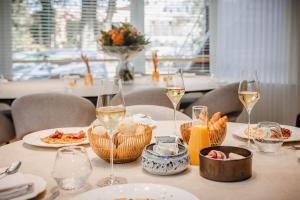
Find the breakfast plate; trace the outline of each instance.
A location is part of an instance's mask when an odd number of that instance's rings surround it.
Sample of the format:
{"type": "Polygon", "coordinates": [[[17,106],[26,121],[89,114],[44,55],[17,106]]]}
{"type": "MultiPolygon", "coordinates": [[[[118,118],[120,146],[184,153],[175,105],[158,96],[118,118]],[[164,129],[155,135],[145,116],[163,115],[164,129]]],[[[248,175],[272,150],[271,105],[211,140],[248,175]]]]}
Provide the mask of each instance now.
{"type": "MultiPolygon", "coordinates": [[[[295,127],[286,125],[279,125],[283,128],[286,128],[290,130],[291,132],[291,136],[288,138],[284,139],[284,142],[295,142],[300,141],[300,128],[295,127]]],[[[247,128],[247,124],[239,124],[238,126],[234,126],[234,128],[232,130],[233,135],[237,136],[244,139],[248,139],[247,135],[246,135],[245,131],[247,128]]],[[[251,128],[252,128],[257,126],[255,124],[251,124],[251,128]]]]}
{"type": "Polygon", "coordinates": [[[151,200],[181,200],[185,199],[192,200],[200,200],[196,196],[182,189],[171,186],[156,184],[140,183],[135,184],[128,184],[114,185],[96,189],[83,193],[75,197],[74,200],[86,200],[84,199],[94,200],[99,199],[100,195],[102,200],[127,200],[131,199],[133,200],[137,199],[142,200],[146,199],[151,200]]]}
{"type": "Polygon", "coordinates": [[[30,145],[42,147],[52,147],[56,148],[60,147],[76,145],[88,144],[89,142],[87,135],[87,131],[88,127],[70,127],[66,128],[60,128],[48,129],[35,132],[29,134],[23,137],[23,142],[30,145]],[[55,133],[57,131],[65,133],[79,133],[81,130],[85,132],[85,136],[86,136],[84,140],[80,140],[79,142],[75,142],[64,144],[52,144],[43,142],[41,139],[51,135],[55,133]]]}

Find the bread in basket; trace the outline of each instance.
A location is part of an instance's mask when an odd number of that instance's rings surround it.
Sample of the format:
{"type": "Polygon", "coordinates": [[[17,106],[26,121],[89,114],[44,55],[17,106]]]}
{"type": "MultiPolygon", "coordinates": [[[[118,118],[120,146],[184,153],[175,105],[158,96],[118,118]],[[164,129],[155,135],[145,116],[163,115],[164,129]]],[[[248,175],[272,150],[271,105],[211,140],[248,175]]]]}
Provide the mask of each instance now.
{"type": "MultiPolygon", "coordinates": [[[[116,134],[114,134],[113,139],[113,145],[114,163],[126,163],[131,162],[137,159],[142,154],[144,147],[150,143],[152,136],[152,128],[148,126],[144,125],[139,125],[127,119],[121,122],[116,134]]],[[[98,126],[97,129],[88,128],[88,135],[91,147],[96,154],[101,158],[109,162],[110,160],[110,154],[109,137],[104,127],[98,126]]]]}
{"type": "MultiPolygon", "coordinates": [[[[227,116],[225,116],[221,117],[221,113],[220,112],[216,112],[209,121],[208,124],[209,134],[211,145],[212,146],[217,146],[222,144],[225,138],[226,134],[227,125],[226,123],[228,120],[227,116]]],[[[184,141],[188,144],[191,132],[192,122],[188,122],[181,125],[180,130],[181,128],[181,134],[184,141]]]]}

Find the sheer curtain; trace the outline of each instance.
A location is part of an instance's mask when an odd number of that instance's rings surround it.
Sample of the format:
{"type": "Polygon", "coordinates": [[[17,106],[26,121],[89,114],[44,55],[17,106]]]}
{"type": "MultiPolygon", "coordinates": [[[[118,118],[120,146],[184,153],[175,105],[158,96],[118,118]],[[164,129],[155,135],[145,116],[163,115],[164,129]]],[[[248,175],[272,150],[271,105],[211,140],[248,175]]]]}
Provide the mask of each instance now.
{"type": "MultiPolygon", "coordinates": [[[[299,93],[300,75],[300,1],[294,0],[249,0],[245,1],[235,0],[211,0],[211,6],[213,9],[212,23],[215,33],[212,33],[212,44],[216,44],[212,48],[213,54],[212,63],[214,64],[212,73],[218,78],[228,81],[239,81],[239,75],[242,69],[254,68],[257,69],[259,78],[261,82],[261,88],[262,98],[253,110],[252,116],[253,122],[267,120],[281,123],[295,125],[296,116],[300,111],[300,97],[299,93]]],[[[244,121],[246,116],[242,116],[240,120],[244,121]]]]}

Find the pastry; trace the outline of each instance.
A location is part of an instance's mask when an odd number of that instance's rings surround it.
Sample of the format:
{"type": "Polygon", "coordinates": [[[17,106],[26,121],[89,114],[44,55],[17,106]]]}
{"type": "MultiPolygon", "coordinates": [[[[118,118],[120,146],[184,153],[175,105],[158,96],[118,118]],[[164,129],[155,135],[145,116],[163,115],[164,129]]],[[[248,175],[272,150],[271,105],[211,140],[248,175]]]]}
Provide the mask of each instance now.
{"type": "Polygon", "coordinates": [[[209,121],[209,124],[208,125],[210,126],[214,124],[216,122],[221,118],[221,112],[216,112],[211,118],[209,121]]]}
{"type": "Polygon", "coordinates": [[[93,130],[93,134],[98,135],[101,137],[105,138],[109,138],[108,134],[107,133],[107,129],[106,131],[105,127],[101,126],[96,126],[93,130]]]}
{"type": "Polygon", "coordinates": [[[120,124],[118,128],[118,132],[127,136],[132,136],[134,135],[136,130],[138,126],[138,124],[136,124],[132,119],[126,118],[128,119],[124,119],[120,124]]]}
{"type": "Polygon", "coordinates": [[[145,127],[142,125],[138,125],[135,131],[135,135],[141,135],[145,133],[145,127]]]}

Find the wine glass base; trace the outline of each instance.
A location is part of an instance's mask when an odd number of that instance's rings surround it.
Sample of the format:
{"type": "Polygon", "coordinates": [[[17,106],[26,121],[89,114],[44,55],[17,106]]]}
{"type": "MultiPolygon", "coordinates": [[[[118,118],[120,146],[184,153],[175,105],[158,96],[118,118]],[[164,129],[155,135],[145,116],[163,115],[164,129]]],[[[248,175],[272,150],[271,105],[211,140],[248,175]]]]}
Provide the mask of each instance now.
{"type": "Polygon", "coordinates": [[[103,187],[113,185],[124,184],[128,183],[127,179],[122,177],[114,177],[113,182],[111,178],[112,177],[107,177],[102,179],[96,184],[100,187],[103,187]]]}

